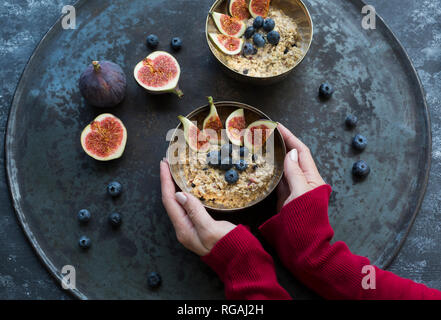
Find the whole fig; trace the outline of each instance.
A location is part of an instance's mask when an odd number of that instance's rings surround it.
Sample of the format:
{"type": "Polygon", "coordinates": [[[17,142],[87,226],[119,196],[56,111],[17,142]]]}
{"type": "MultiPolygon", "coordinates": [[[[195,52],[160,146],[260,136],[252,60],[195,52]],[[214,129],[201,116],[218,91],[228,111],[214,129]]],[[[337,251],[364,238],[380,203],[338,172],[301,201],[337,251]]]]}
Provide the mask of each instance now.
{"type": "Polygon", "coordinates": [[[89,104],[99,107],[113,107],[119,104],[125,98],[127,84],[126,83],[126,77],[120,66],[110,61],[93,61],[91,65],[88,66],[80,76],[79,83],[80,92],[89,104]]]}

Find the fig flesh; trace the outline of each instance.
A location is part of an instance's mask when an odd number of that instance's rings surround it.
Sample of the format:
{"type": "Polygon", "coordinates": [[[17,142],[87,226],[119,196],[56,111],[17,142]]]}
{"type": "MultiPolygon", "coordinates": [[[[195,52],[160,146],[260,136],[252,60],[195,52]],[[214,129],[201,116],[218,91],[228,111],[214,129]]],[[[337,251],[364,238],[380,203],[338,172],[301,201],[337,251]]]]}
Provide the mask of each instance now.
{"type": "Polygon", "coordinates": [[[221,33],[225,35],[240,38],[244,33],[246,29],[246,25],[244,21],[231,17],[227,15],[216,12],[212,12],[211,14],[216,26],[221,33]]]}
{"type": "Polygon", "coordinates": [[[187,118],[183,116],[178,116],[178,118],[181,122],[183,126],[184,130],[184,136],[186,141],[188,145],[193,151],[200,152],[207,152],[210,148],[210,142],[208,137],[201,131],[199,129],[196,125],[187,118]]]}
{"type": "Polygon", "coordinates": [[[178,84],[181,72],[180,67],[176,59],[168,53],[163,51],[155,51],[137,64],[134,70],[134,76],[139,85],[140,85],[152,94],[173,93],[179,97],[183,97],[183,92],[179,89],[178,84]]]}
{"type": "Polygon", "coordinates": [[[127,139],[127,131],[124,125],[120,119],[109,113],[105,113],[98,116],[84,129],[81,135],[81,144],[85,152],[91,157],[100,161],[107,161],[119,158],[121,157],[124,151],[127,139]]]}
{"type": "Polygon", "coordinates": [[[242,50],[243,45],[245,40],[237,38],[221,34],[213,33],[209,33],[209,37],[219,50],[228,55],[234,55],[239,54],[242,50]]]}
{"type": "Polygon", "coordinates": [[[228,7],[230,15],[235,18],[242,20],[249,19],[250,15],[247,2],[246,0],[230,0],[229,3],[229,7],[228,7]]]}
{"type": "Polygon", "coordinates": [[[127,84],[126,83],[126,77],[120,66],[110,61],[93,61],[92,64],[87,67],[81,75],[79,81],[79,88],[82,95],[89,104],[99,107],[113,107],[119,104],[125,98],[127,84]]]}
{"type": "Polygon", "coordinates": [[[232,144],[240,146],[243,144],[243,136],[246,125],[244,114],[244,109],[238,109],[229,115],[225,123],[226,131],[228,137],[232,144]]]}
{"type": "Polygon", "coordinates": [[[250,0],[249,5],[249,11],[253,18],[260,16],[263,18],[265,18],[268,16],[270,4],[271,0],[250,0]]]}
{"type": "Polygon", "coordinates": [[[210,113],[205,119],[203,123],[203,131],[206,135],[210,137],[210,142],[213,144],[217,144],[221,141],[222,127],[223,129],[222,122],[219,116],[212,97],[210,96],[209,95],[208,100],[210,107],[210,113]]]}
{"type": "Polygon", "coordinates": [[[249,149],[253,154],[262,147],[277,127],[277,122],[272,121],[268,120],[259,120],[250,124],[245,131],[244,138],[244,143],[245,147],[249,149]]]}

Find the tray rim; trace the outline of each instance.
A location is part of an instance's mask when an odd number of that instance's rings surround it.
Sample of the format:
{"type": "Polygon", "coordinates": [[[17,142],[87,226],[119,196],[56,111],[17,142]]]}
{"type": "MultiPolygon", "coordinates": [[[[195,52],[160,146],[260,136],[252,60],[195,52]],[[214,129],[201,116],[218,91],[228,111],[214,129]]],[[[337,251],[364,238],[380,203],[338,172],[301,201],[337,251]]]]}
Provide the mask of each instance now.
{"type": "MultiPolygon", "coordinates": [[[[23,211],[17,198],[17,184],[14,179],[15,161],[12,157],[9,146],[14,142],[13,131],[14,130],[11,119],[15,116],[17,101],[22,92],[23,80],[36,54],[45,41],[55,32],[58,26],[60,26],[63,15],[61,15],[42,37],[36,46],[25,65],[17,83],[13,96],[8,115],[4,141],[6,179],[16,217],[27,239],[40,261],[53,277],[55,282],[60,285],[62,278],[62,274],[54,265],[41,248],[38,242],[29,226],[23,211]]],[[[422,187],[416,203],[415,209],[402,235],[398,234],[395,239],[397,243],[392,250],[388,257],[384,258],[385,252],[373,263],[381,268],[386,269],[390,266],[403,246],[419,212],[424,199],[428,184],[432,159],[432,139],[431,120],[426,98],[425,91],[420,78],[411,59],[402,44],[381,16],[375,11],[377,22],[376,27],[387,37],[390,44],[396,46],[395,53],[401,55],[410,71],[411,71],[407,78],[412,80],[418,88],[416,98],[422,103],[423,107],[424,118],[426,125],[426,150],[425,155],[426,159],[425,170],[422,187]]],[[[74,289],[64,289],[75,298],[85,300],[89,300],[88,296],[76,288],[74,289]]],[[[360,8],[368,4],[364,0],[350,0],[351,4],[360,8]]],[[[73,5],[77,10],[85,4],[88,0],[77,0],[73,5]]]]}

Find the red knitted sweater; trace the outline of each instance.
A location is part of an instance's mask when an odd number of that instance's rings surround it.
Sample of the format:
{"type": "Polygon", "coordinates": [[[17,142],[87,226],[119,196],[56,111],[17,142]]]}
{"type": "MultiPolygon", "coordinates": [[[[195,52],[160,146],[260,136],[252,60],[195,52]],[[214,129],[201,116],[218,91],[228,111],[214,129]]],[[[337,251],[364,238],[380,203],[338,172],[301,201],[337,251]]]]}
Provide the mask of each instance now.
{"type": "MultiPolygon", "coordinates": [[[[328,203],[331,187],[325,184],[295,199],[283,207],[280,213],[272,217],[259,228],[265,238],[276,250],[283,263],[293,275],[321,296],[328,299],[441,299],[441,291],[429,288],[424,285],[400,277],[371,265],[367,258],[352,254],[344,242],[338,241],[331,245],[330,242],[334,234],[328,220],[328,203]]],[[[244,226],[239,225],[215,244],[210,253],[202,258],[219,276],[224,283],[227,299],[291,299],[290,295],[277,282],[273,261],[255,237],[244,226]]]]}

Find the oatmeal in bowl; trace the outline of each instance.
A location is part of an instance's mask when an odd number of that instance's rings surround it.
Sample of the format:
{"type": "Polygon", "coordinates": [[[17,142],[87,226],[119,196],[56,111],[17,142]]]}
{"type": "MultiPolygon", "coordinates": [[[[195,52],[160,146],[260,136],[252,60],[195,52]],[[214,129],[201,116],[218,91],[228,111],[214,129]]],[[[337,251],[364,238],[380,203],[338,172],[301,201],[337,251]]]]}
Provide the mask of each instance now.
{"type": "Polygon", "coordinates": [[[183,191],[188,192],[199,198],[207,208],[219,211],[235,211],[249,207],[261,201],[272,192],[279,182],[282,176],[285,151],[284,141],[276,127],[278,125],[256,108],[238,102],[218,102],[197,109],[185,117],[180,117],[181,123],[173,133],[167,155],[172,175],[176,183],[183,191]],[[211,124],[205,120],[213,115],[213,107],[216,113],[211,124]],[[235,128],[243,128],[241,135],[235,128]]]}
{"type": "Polygon", "coordinates": [[[230,74],[237,78],[263,84],[271,83],[284,78],[303,60],[311,44],[313,31],[311,18],[307,9],[301,0],[217,0],[212,7],[207,18],[206,27],[207,40],[211,52],[230,74]],[[236,8],[232,8],[231,3],[235,3],[236,8]]]}

